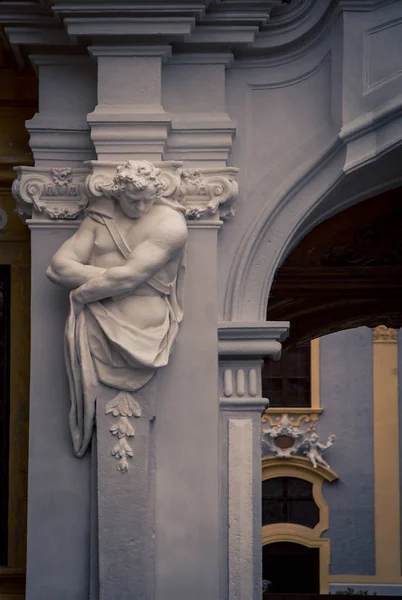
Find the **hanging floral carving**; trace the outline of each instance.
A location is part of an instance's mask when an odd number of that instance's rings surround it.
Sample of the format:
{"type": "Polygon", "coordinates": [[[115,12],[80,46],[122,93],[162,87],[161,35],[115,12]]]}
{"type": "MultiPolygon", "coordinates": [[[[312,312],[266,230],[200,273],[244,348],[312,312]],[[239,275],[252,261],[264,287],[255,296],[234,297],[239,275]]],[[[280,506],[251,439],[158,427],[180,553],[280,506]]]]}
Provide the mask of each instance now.
{"type": "Polygon", "coordinates": [[[128,392],[121,392],[106,404],[105,413],[111,414],[115,417],[119,417],[118,420],[113,422],[110,428],[111,434],[117,437],[117,441],[111,451],[111,453],[118,461],[117,469],[124,474],[128,469],[128,464],[127,459],[133,457],[133,450],[127,439],[135,437],[135,430],[129,419],[136,418],[140,418],[142,412],[139,404],[128,392]]]}

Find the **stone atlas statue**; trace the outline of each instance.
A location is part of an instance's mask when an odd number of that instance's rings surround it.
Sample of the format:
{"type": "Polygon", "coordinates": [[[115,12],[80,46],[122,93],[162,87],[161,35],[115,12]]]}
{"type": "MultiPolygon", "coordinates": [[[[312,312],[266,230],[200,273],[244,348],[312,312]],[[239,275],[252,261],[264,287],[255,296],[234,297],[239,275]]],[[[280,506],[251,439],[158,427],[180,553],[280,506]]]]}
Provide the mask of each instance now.
{"type": "Polygon", "coordinates": [[[183,315],[184,252],[187,238],[187,228],[184,207],[176,200],[163,197],[163,185],[158,168],[146,161],[130,161],[118,168],[112,183],[102,187],[102,196],[90,205],[77,232],[63,244],[53,257],[46,274],[51,281],[70,289],[70,306],[65,332],[65,357],[71,397],[70,426],[76,456],[84,456],[92,436],[99,382],[116,390],[118,395],[106,404],[106,411],[121,418],[110,428],[118,440],[111,453],[119,459],[119,471],[127,470],[127,458],[133,455],[127,439],[134,432],[127,418],[141,416],[141,408],[133,394],[147,384],[159,368],[167,364],[183,315]]]}

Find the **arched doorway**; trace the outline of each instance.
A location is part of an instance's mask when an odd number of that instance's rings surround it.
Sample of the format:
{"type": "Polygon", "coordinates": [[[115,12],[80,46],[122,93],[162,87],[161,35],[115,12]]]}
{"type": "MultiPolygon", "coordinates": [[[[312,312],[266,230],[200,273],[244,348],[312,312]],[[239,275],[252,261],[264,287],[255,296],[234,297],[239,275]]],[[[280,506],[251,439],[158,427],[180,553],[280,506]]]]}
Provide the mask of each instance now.
{"type": "MultiPolygon", "coordinates": [[[[366,366],[362,372],[347,363],[335,372],[346,374],[349,383],[360,378],[366,381],[364,396],[350,397],[350,412],[345,411],[345,405],[339,402],[346,430],[350,424],[349,435],[340,435],[342,447],[334,451],[336,464],[331,464],[339,474],[341,480],[328,492],[329,512],[333,517],[328,536],[331,540],[331,554],[337,557],[327,575],[331,591],[346,580],[348,587],[363,586],[380,594],[381,584],[402,586],[399,569],[400,543],[389,527],[386,540],[378,524],[393,521],[395,531],[400,529],[399,507],[400,461],[398,454],[401,412],[401,367],[398,363],[398,330],[402,325],[402,227],[401,188],[395,188],[348,208],[318,225],[290,252],[276,273],[269,300],[267,314],[267,321],[289,320],[291,324],[290,335],[284,344],[284,360],[276,365],[266,360],[263,372],[264,395],[275,397],[275,408],[272,414],[289,413],[299,421],[314,416],[327,435],[333,423],[342,428],[342,415],[334,419],[335,409],[326,408],[314,411],[310,402],[310,388],[314,386],[312,379],[307,387],[304,380],[311,372],[308,366],[301,369],[301,360],[312,359],[305,352],[311,341],[320,338],[324,360],[321,365],[320,376],[329,368],[329,361],[342,361],[341,346],[345,352],[352,343],[356,353],[366,357],[366,366]],[[366,559],[347,570],[341,559],[341,543],[347,548],[350,531],[346,519],[340,525],[339,506],[344,501],[344,512],[360,510],[368,517],[361,529],[366,531],[366,559]],[[346,501],[354,479],[362,477],[356,449],[364,437],[366,446],[365,498],[373,498],[366,504],[357,484],[346,501]],[[290,382],[296,382],[302,392],[286,395],[290,382]],[[387,509],[382,494],[385,488],[390,489],[387,509]],[[342,542],[335,529],[345,527],[342,542]],[[340,335],[331,347],[327,339],[340,335]],[[354,405],[359,416],[352,415],[354,405]],[[384,448],[390,450],[385,460],[384,448]],[[389,561],[381,559],[388,552],[389,561]],[[393,571],[389,565],[394,562],[396,566],[393,571]],[[302,393],[306,386],[309,393],[302,393]],[[334,350],[338,342],[339,352],[334,350]]],[[[344,391],[342,383],[332,382],[338,389],[338,398],[344,391]]],[[[323,393],[328,393],[328,381],[332,377],[327,377],[323,393]]],[[[278,545],[278,563],[284,553],[278,545]]],[[[293,591],[303,594],[302,583],[293,591]]],[[[276,538],[277,543],[285,543],[285,539],[276,538]]],[[[338,401],[334,393],[331,401],[338,401]]]]}
{"type": "Polygon", "coordinates": [[[374,327],[381,324],[398,329],[402,324],[401,302],[402,298],[402,188],[397,188],[370,198],[351,207],[326,220],[312,230],[287,257],[275,274],[268,305],[267,320],[289,320],[291,324],[291,334],[285,344],[295,346],[329,333],[363,325],[374,327]]]}
{"type": "Polygon", "coordinates": [[[318,548],[310,548],[303,545],[289,542],[275,542],[277,543],[268,544],[263,547],[263,579],[270,582],[268,589],[268,593],[319,593],[319,552],[318,548]]]}

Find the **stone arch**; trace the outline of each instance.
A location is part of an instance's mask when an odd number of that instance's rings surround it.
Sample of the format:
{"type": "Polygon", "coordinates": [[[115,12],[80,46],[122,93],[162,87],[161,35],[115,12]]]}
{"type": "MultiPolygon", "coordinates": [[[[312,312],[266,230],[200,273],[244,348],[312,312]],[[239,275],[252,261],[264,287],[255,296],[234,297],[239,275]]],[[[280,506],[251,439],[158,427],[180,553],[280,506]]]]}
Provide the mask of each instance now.
{"type": "MultiPolygon", "coordinates": [[[[285,184],[276,194],[275,202],[265,204],[255,217],[239,247],[232,265],[225,294],[223,310],[224,321],[265,321],[269,294],[277,268],[307,233],[324,220],[353,205],[370,197],[402,185],[402,179],[402,118],[398,112],[388,115],[387,132],[392,121],[395,125],[392,138],[387,139],[368,156],[365,143],[371,129],[367,127],[355,132],[355,137],[348,144],[341,141],[340,136],[305,168],[289,176],[285,184]],[[395,130],[399,132],[395,140],[395,130]]],[[[379,123],[377,134],[383,129],[379,123]]]]}

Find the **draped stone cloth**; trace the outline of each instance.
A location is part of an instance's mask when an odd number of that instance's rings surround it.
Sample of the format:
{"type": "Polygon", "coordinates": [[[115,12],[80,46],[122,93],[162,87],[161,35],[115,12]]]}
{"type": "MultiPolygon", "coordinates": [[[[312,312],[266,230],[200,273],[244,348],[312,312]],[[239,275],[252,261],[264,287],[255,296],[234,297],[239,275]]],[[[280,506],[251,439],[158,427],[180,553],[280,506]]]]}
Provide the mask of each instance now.
{"type": "MultiPolygon", "coordinates": [[[[71,399],[70,426],[74,450],[76,456],[83,456],[91,440],[95,416],[96,402],[99,382],[116,389],[131,392],[137,391],[150,381],[157,369],[167,364],[183,315],[184,275],[184,261],[181,257],[175,279],[168,284],[163,283],[153,276],[144,284],[157,291],[165,305],[164,317],[155,315],[154,323],[149,324],[149,309],[147,313],[147,328],[142,327],[144,311],[144,296],[136,296],[135,290],[118,297],[93,302],[86,305],[76,318],[70,294],[70,306],[65,332],[65,358],[71,399]],[[124,297],[125,311],[130,314],[124,319],[118,308],[124,297]],[[130,296],[130,310],[127,312],[127,296],[130,296]]],[[[107,228],[120,252],[127,258],[130,250],[115,225],[110,210],[99,209],[88,213],[90,217],[107,228]]],[[[175,205],[176,210],[181,210],[181,205],[175,205]]]]}

